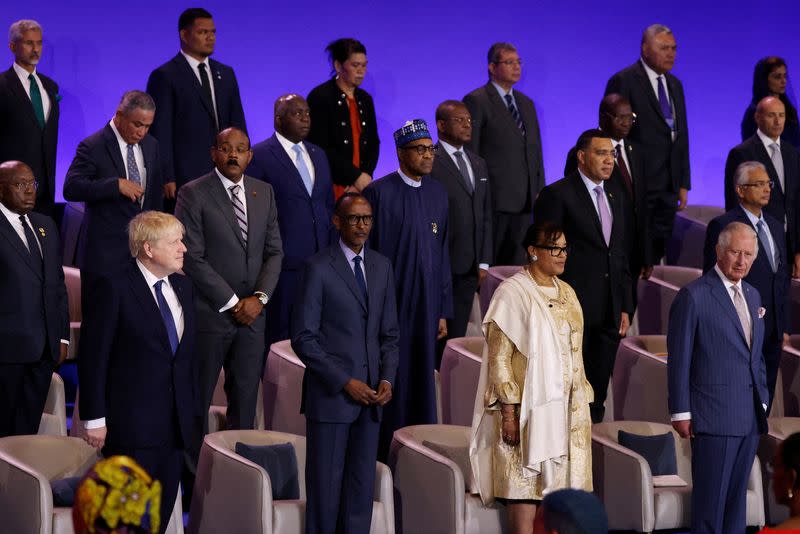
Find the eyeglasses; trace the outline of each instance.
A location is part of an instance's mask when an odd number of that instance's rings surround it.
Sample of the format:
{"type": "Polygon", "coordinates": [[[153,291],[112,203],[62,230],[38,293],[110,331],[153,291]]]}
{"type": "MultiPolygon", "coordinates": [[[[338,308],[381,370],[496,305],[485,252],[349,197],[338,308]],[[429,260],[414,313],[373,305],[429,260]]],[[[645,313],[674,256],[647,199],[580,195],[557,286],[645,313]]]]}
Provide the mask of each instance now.
{"type": "Polygon", "coordinates": [[[473,120],[469,117],[452,117],[447,119],[448,121],[452,121],[457,123],[461,125],[471,125],[473,120]]]}
{"type": "Polygon", "coordinates": [[[509,60],[499,61],[495,61],[492,63],[497,64],[502,64],[506,66],[511,67],[517,65],[522,66],[523,62],[522,63],[522,59],[518,59],[514,60],[510,59],[509,60]]]}
{"type": "Polygon", "coordinates": [[[223,153],[227,155],[231,155],[235,153],[244,154],[250,152],[250,147],[238,146],[240,147],[233,147],[228,145],[224,145],[220,147],[213,147],[218,151],[223,153]]]}
{"type": "Polygon", "coordinates": [[[546,245],[532,245],[536,248],[544,249],[549,251],[552,257],[559,257],[563,255],[565,256],[570,253],[570,247],[568,246],[563,247],[546,245]]]}
{"type": "Polygon", "coordinates": [[[741,187],[745,187],[762,188],[768,187],[770,189],[774,188],[774,181],[759,181],[754,183],[740,184],[741,187]]]}
{"type": "Polygon", "coordinates": [[[29,182],[20,182],[9,184],[15,188],[17,192],[22,193],[30,190],[35,191],[37,190],[39,185],[38,181],[33,181],[29,182]]]}
{"type": "Polygon", "coordinates": [[[613,121],[622,124],[629,123],[634,124],[637,117],[635,113],[628,114],[622,115],[616,115],[606,112],[605,113],[606,115],[613,119],[613,121]]]}
{"type": "Polygon", "coordinates": [[[370,226],[373,222],[373,215],[347,215],[342,218],[347,222],[349,226],[356,226],[362,223],[366,226],[370,226]]]}
{"type": "Polygon", "coordinates": [[[415,151],[417,155],[422,156],[427,153],[431,155],[435,155],[438,150],[438,146],[434,145],[428,145],[430,146],[422,145],[417,145],[413,146],[408,146],[400,147],[404,150],[415,151]]]}

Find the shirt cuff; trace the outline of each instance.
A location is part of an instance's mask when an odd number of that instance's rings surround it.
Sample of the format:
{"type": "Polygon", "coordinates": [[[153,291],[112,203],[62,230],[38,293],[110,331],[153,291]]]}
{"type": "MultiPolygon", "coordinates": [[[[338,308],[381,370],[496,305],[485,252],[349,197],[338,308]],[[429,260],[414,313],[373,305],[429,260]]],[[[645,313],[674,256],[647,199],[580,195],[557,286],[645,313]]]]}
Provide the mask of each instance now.
{"type": "Polygon", "coordinates": [[[84,428],[88,430],[100,428],[106,426],[106,418],[104,417],[102,418],[84,421],[84,428]]]}
{"type": "Polygon", "coordinates": [[[70,341],[67,339],[60,339],[61,344],[62,344],[69,346],[70,345],[70,341]]]}
{"type": "Polygon", "coordinates": [[[219,309],[219,313],[222,313],[228,310],[233,307],[237,304],[239,300],[238,296],[235,293],[223,307],[219,309]]]}
{"type": "Polygon", "coordinates": [[[691,412],[683,412],[679,413],[673,414],[671,416],[671,421],[677,421],[690,420],[691,418],[691,412]]]}
{"type": "Polygon", "coordinates": [[[480,268],[478,269],[488,270],[490,266],[486,263],[480,263],[478,267],[480,268]]]}
{"type": "Polygon", "coordinates": [[[762,406],[765,412],[767,411],[767,404],[763,403],[762,402],[762,406]]]}

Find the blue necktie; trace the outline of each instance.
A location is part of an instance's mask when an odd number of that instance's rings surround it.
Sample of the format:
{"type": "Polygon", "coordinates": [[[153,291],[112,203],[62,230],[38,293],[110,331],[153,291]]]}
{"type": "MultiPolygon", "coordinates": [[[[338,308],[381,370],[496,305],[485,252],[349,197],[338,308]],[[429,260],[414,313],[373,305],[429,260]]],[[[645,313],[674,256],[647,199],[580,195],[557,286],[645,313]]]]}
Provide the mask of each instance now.
{"type": "Polygon", "coordinates": [[[775,272],[776,270],[776,259],[770,244],[765,225],[766,227],[765,221],[761,220],[757,222],[758,232],[758,236],[765,253],[767,255],[772,271],[775,272]]]}
{"type": "Polygon", "coordinates": [[[354,270],[356,282],[363,296],[366,304],[368,302],[367,289],[364,275],[361,267],[361,263],[362,259],[359,255],[352,259],[354,263],[354,270]]]}
{"type": "Polygon", "coordinates": [[[674,129],[674,118],[673,118],[671,105],[666,93],[664,78],[663,76],[658,76],[658,98],[661,110],[666,122],[673,131],[674,129]]]}
{"type": "Polygon", "coordinates": [[[507,106],[507,107],[519,129],[524,136],[526,133],[525,127],[520,113],[515,104],[511,94],[507,94],[504,96],[507,106]]]}
{"type": "Polygon", "coordinates": [[[158,280],[154,285],[158,305],[168,336],[173,355],[176,353],[179,343],[177,331],[175,323],[168,304],[163,294],[162,290],[163,280],[158,280]]]}
{"type": "Polygon", "coordinates": [[[303,157],[303,149],[299,144],[295,144],[292,148],[296,154],[296,166],[307,191],[311,195],[313,187],[310,172],[303,157]]]}

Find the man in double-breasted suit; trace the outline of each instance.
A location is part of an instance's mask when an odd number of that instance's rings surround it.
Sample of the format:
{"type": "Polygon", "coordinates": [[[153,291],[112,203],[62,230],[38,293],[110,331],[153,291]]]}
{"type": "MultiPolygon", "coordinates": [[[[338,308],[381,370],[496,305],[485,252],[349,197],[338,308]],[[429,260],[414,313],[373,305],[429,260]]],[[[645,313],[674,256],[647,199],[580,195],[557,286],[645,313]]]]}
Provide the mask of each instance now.
{"type": "Polygon", "coordinates": [[[735,190],[740,201],[738,206],[711,221],[707,228],[704,251],[704,271],[709,272],[717,262],[716,245],[720,233],[730,222],[739,222],[751,226],[759,238],[758,254],[744,280],[758,290],[765,313],[763,321],[764,327],[764,341],[762,349],[766,368],[768,399],[768,414],[771,409],[775,390],[783,343],[788,340],[790,324],[790,275],[792,267],[791,259],[787,252],[784,225],[765,210],[770,201],[770,178],[764,165],[759,161],[742,162],[734,173],[735,190]]]}
{"type": "Polygon", "coordinates": [[[692,458],[692,504],[691,533],[745,532],[747,484],[760,434],[767,431],[766,405],[768,397],[765,365],[761,350],[764,333],[764,311],[758,291],[742,279],[747,276],[758,252],[758,236],[749,224],[733,222],[720,232],[716,247],[716,265],[700,278],[681,289],[671,307],[667,334],[669,407],[673,426],[682,438],[691,438],[692,458]]]}
{"type": "Polygon", "coordinates": [[[207,413],[221,368],[225,367],[225,389],[228,401],[227,420],[230,429],[248,429],[253,427],[258,387],[263,363],[265,346],[265,326],[264,307],[272,295],[279,276],[283,254],[278,226],[274,194],[270,184],[243,175],[252,157],[249,139],[244,132],[235,128],[229,128],[219,133],[211,155],[216,167],[212,172],[187,184],[179,191],[176,214],[186,227],[185,241],[187,249],[184,271],[194,283],[197,293],[199,383],[202,413],[207,413]]]}
{"type": "Polygon", "coordinates": [[[179,20],[180,51],[175,57],[152,72],[148,80],[147,91],[155,100],[158,110],[152,128],[152,134],[159,142],[164,160],[165,183],[164,192],[167,199],[174,199],[178,188],[189,181],[206,174],[213,169],[213,162],[208,156],[208,149],[214,144],[216,133],[232,126],[246,131],[245,119],[237,80],[233,68],[208,58],[214,51],[216,40],[216,30],[211,14],[203,8],[189,8],[182,13],[179,20]]]}
{"type": "Polygon", "coordinates": [[[347,193],[338,200],[333,222],[340,234],[339,241],[308,259],[299,285],[298,305],[294,307],[292,321],[292,347],[306,367],[303,383],[302,409],[307,421],[306,490],[307,497],[306,533],[370,532],[379,430],[384,405],[391,400],[399,356],[398,347],[399,328],[397,319],[394,277],[389,259],[364,246],[372,226],[372,210],[368,201],[358,193],[347,193]]]}
{"type": "Polygon", "coordinates": [[[522,63],[515,47],[509,43],[494,43],[488,51],[489,82],[465,96],[462,100],[469,110],[472,120],[472,137],[469,147],[486,161],[489,171],[492,205],[492,238],[494,262],[499,265],[522,265],[524,261],[524,251],[521,243],[530,224],[532,207],[538,193],[545,184],[540,132],[536,111],[532,99],[512,87],[521,79],[522,63]]]}
{"type": "Polygon", "coordinates": [[[642,33],[641,58],[632,65],[614,74],[607,83],[605,94],[618,93],[630,102],[637,119],[628,138],[640,148],[649,209],[650,232],[653,242],[653,259],[656,263],[664,255],[666,243],[671,236],[676,210],[686,207],[690,186],[689,146],[684,93],[681,81],[670,72],[674,65],[677,46],[671,29],[659,24],[652,24],[642,33]]]}
{"type": "Polygon", "coordinates": [[[583,356],[587,377],[594,390],[594,401],[590,406],[593,423],[602,421],[608,385],[620,339],[627,333],[633,308],[626,235],[628,206],[626,194],[609,180],[614,167],[615,154],[609,134],[597,129],[583,132],[576,143],[578,168],[576,172],[544,188],[536,202],[534,214],[537,221],[549,221],[561,225],[570,249],[562,278],[574,288],[583,310],[584,321],[583,356]]]}
{"type": "Polygon", "coordinates": [[[133,257],[121,274],[99,277],[94,293],[100,301],[84,314],[78,367],[80,386],[80,412],[86,428],[85,440],[91,445],[100,448],[105,456],[124,455],[134,458],[162,487],[160,532],[165,532],[176,499],[186,449],[195,441],[200,429],[199,413],[196,397],[195,311],[191,281],[179,273],[184,263],[183,226],[173,215],[148,210],[136,216],[130,223],[130,252],[133,257]]]}
{"type": "Polygon", "coordinates": [[[69,339],[68,303],[60,252],[58,232],[54,221],[46,216],[33,212],[36,196],[36,181],[30,166],[18,161],[8,161],[0,164],[0,270],[0,314],[3,318],[0,323],[0,436],[37,434],[53,371],[58,363],[66,358],[69,339]]]}
{"type": "Polygon", "coordinates": [[[36,193],[35,211],[52,217],[55,199],[56,154],[59,122],[59,104],[58,85],[51,79],[37,71],[37,66],[42,56],[42,28],[35,20],[19,20],[12,24],[9,31],[9,46],[15,58],[12,67],[0,74],[0,162],[16,160],[26,163],[31,169],[39,184],[36,193]]]}
{"type": "Polygon", "coordinates": [[[453,307],[453,319],[448,320],[448,338],[464,337],[476,290],[485,276],[492,261],[492,224],[491,197],[488,171],[485,160],[464,146],[471,140],[472,133],[470,112],[463,103],[455,100],[448,100],[437,106],[436,119],[438,135],[438,150],[430,177],[444,184],[448,194],[448,237],[452,279],[453,307]]]}
{"type": "Polygon", "coordinates": [[[305,140],[310,130],[311,119],[309,107],[304,98],[294,94],[288,94],[277,99],[274,112],[275,133],[269,138],[253,147],[253,159],[247,171],[248,176],[262,180],[271,185],[274,193],[278,215],[278,221],[284,253],[279,280],[266,309],[267,331],[267,346],[276,341],[289,339],[289,322],[295,297],[299,272],[305,260],[331,243],[333,207],[334,203],[333,186],[327,156],[321,148],[305,140]]]}

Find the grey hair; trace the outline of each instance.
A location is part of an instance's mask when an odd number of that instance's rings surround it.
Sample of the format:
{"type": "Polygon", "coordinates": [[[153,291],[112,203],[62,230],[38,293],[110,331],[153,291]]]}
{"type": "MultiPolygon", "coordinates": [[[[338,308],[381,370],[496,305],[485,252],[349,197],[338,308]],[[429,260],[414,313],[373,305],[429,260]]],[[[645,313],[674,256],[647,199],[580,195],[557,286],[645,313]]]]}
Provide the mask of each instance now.
{"type": "Polygon", "coordinates": [[[42,34],[42,27],[37,21],[29,19],[23,19],[15,22],[10,26],[8,34],[9,43],[16,43],[21,40],[24,32],[31,30],[37,30],[42,34]]]}
{"type": "Polygon", "coordinates": [[[664,25],[660,24],[652,24],[645,29],[642,35],[642,39],[641,44],[643,45],[659,34],[664,33],[671,35],[673,34],[672,30],[668,27],[664,25]]]}
{"type": "Polygon", "coordinates": [[[719,235],[717,245],[726,250],[730,244],[733,234],[740,233],[745,233],[753,239],[755,246],[754,256],[758,254],[758,239],[755,230],[749,225],[739,222],[732,222],[725,227],[719,235]]]}
{"type": "Polygon", "coordinates": [[[132,90],[125,92],[116,111],[123,115],[127,115],[136,109],[141,109],[147,111],[155,111],[156,107],[153,98],[145,92],[138,90],[132,90]]]}
{"type": "Polygon", "coordinates": [[[766,168],[762,163],[755,161],[745,161],[737,166],[734,175],[734,182],[735,186],[739,186],[744,185],[749,178],[751,172],[758,169],[762,170],[766,173],[766,168]]]}

